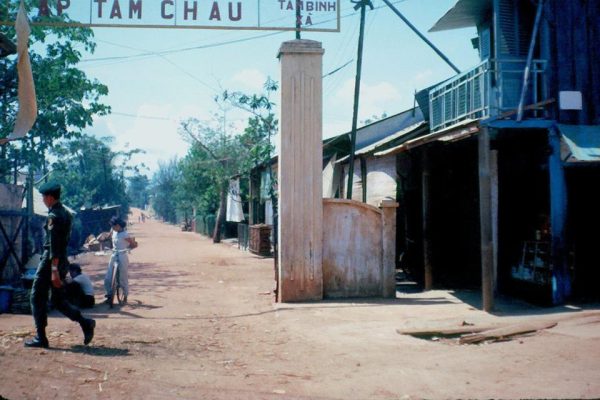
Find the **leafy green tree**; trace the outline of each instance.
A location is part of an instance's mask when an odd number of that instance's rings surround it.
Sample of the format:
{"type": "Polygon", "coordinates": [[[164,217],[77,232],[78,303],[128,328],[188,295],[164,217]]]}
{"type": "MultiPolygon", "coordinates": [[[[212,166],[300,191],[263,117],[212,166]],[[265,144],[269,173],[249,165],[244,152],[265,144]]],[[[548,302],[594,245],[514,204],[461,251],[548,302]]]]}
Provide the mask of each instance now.
{"type": "Polygon", "coordinates": [[[218,210],[219,204],[218,200],[219,194],[214,185],[213,175],[210,170],[212,165],[215,161],[211,158],[205,150],[197,144],[192,144],[185,158],[181,160],[180,167],[182,175],[182,181],[178,189],[181,193],[180,197],[183,203],[182,207],[188,207],[188,209],[196,208],[197,212],[202,215],[215,214],[218,210]]]}
{"type": "MultiPolygon", "coordinates": [[[[271,139],[277,132],[278,122],[273,112],[274,103],[269,98],[278,89],[277,83],[269,79],[264,86],[264,93],[257,95],[249,95],[239,92],[225,92],[214,99],[221,113],[215,113],[209,122],[191,118],[182,122],[180,126],[180,134],[191,144],[187,154],[181,161],[172,160],[167,163],[161,163],[153,178],[152,188],[153,204],[156,213],[167,221],[176,222],[178,214],[187,218],[194,209],[203,214],[213,214],[217,211],[217,219],[213,233],[213,242],[220,242],[221,230],[225,222],[227,198],[230,179],[235,176],[248,177],[254,168],[266,166],[271,173],[270,162],[273,151],[271,139]],[[246,128],[241,132],[236,132],[233,127],[226,124],[226,113],[232,106],[251,113],[246,128]]],[[[269,189],[276,209],[277,199],[273,185],[269,189]]],[[[247,185],[242,184],[241,190],[247,192],[247,185]]]]}
{"type": "MultiPolygon", "coordinates": [[[[257,176],[250,176],[258,171],[259,167],[266,168],[270,177],[270,184],[267,188],[276,219],[278,212],[277,179],[273,172],[271,160],[273,155],[274,147],[272,143],[272,137],[278,132],[278,122],[273,111],[275,104],[270,98],[278,91],[278,83],[269,77],[263,87],[263,93],[250,95],[239,92],[223,92],[222,101],[226,102],[251,114],[247,126],[239,139],[246,153],[242,160],[242,167],[241,172],[255,181],[261,178],[257,176]]],[[[256,203],[260,202],[260,198],[252,198],[256,194],[251,194],[249,201],[256,203]]],[[[277,238],[277,231],[273,237],[277,238]]]]}
{"type": "MultiPolygon", "coordinates": [[[[89,79],[77,66],[82,57],[83,52],[94,53],[93,30],[87,28],[38,26],[31,25],[30,55],[38,105],[38,117],[35,124],[25,140],[15,141],[0,147],[0,182],[7,182],[10,178],[10,170],[20,170],[24,168],[42,169],[45,173],[48,168],[47,155],[59,139],[70,139],[79,137],[86,128],[92,125],[94,115],[106,115],[111,109],[100,102],[100,98],[108,93],[108,88],[96,80],[89,79]]],[[[16,56],[0,59],[0,138],[7,137],[14,125],[18,108],[17,91],[16,56]]],[[[0,31],[10,39],[16,42],[14,26],[0,26],[0,31]]],[[[55,16],[48,18],[53,22],[62,22],[66,16],[55,16]]],[[[25,1],[26,8],[33,8],[34,1],[25,1]]],[[[3,8],[8,2],[0,2],[0,13],[7,11],[3,8]]],[[[15,14],[12,10],[8,18],[15,21],[15,14]]],[[[40,17],[33,17],[33,23],[40,17]]]]}
{"type": "Polygon", "coordinates": [[[227,132],[224,115],[217,114],[213,121],[202,121],[192,118],[182,122],[180,128],[181,135],[192,144],[192,148],[196,153],[196,162],[203,162],[205,173],[218,195],[219,204],[215,227],[213,234],[213,242],[218,243],[221,239],[221,230],[226,218],[227,196],[229,188],[229,180],[239,172],[244,152],[240,142],[236,136],[227,132]]]}
{"type": "Polygon", "coordinates": [[[52,170],[51,176],[61,181],[64,187],[64,200],[73,207],[79,208],[84,207],[88,208],[99,205],[120,204],[123,210],[126,214],[129,206],[129,199],[126,193],[126,181],[125,176],[133,171],[135,167],[129,165],[132,156],[142,151],[138,149],[114,152],[110,147],[114,139],[110,137],[97,138],[87,135],[82,135],[78,138],[57,143],[53,148],[52,154],[57,158],[51,165],[52,170]]]}
{"type": "Polygon", "coordinates": [[[146,175],[136,172],[133,176],[128,178],[127,195],[129,199],[132,206],[142,209],[149,203],[149,192],[150,180],[146,175]]]}
{"type": "Polygon", "coordinates": [[[177,188],[181,181],[181,174],[179,170],[179,163],[176,157],[166,162],[159,162],[157,171],[153,176],[151,188],[152,186],[151,204],[156,214],[165,221],[173,223],[177,223],[177,199],[175,195],[177,188]]]}

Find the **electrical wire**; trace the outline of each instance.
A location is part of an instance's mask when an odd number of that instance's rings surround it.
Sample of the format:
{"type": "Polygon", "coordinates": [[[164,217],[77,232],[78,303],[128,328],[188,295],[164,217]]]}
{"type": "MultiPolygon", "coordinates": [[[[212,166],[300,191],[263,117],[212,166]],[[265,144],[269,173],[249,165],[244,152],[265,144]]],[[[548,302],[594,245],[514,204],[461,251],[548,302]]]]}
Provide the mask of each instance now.
{"type": "MultiPolygon", "coordinates": [[[[146,52],[135,55],[123,56],[117,56],[98,58],[80,60],[80,63],[85,63],[103,61],[109,61],[129,59],[134,59],[148,56],[150,57],[185,52],[196,50],[211,48],[240,43],[290,32],[288,31],[277,31],[248,37],[203,45],[155,52],[146,52]]],[[[357,14],[358,12],[354,11],[354,12],[341,16],[340,19],[344,19],[357,14]]],[[[324,24],[338,19],[334,19],[326,20],[314,25],[324,24]]],[[[386,7],[386,4],[375,8],[377,9],[386,7]]],[[[396,4],[405,0],[400,0],[392,4],[396,4]]]]}

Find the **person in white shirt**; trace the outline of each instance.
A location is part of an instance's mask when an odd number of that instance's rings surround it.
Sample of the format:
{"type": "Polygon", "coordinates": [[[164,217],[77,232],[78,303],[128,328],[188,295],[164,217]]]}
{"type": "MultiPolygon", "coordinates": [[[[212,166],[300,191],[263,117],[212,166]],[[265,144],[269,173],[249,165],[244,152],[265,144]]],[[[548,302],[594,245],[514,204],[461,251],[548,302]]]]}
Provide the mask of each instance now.
{"type": "MultiPolygon", "coordinates": [[[[110,293],[113,267],[117,257],[119,257],[119,273],[120,283],[123,289],[124,295],[124,302],[127,302],[128,290],[128,267],[129,261],[127,253],[123,251],[113,252],[113,253],[110,259],[104,282],[106,297],[108,298],[110,293]]],[[[121,219],[117,217],[113,217],[110,221],[111,227],[111,235],[113,247],[113,250],[123,250],[134,247],[134,240],[125,229],[126,223],[121,219]]]]}
{"type": "Polygon", "coordinates": [[[82,273],[80,265],[71,263],[69,266],[69,271],[71,279],[66,285],[65,288],[67,300],[72,304],[80,308],[92,308],[95,304],[93,284],[88,276],[82,273]]]}

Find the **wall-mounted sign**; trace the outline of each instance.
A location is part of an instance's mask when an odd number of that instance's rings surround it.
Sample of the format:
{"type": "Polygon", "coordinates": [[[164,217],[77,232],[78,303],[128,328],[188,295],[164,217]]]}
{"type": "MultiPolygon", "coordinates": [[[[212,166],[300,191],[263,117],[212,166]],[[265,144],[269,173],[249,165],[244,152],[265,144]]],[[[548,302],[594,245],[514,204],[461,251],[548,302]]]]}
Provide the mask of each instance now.
{"type": "MultiPolygon", "coordinates": [[[[178,0],[30,0],[26,2],[28,9],[28,15],[32,25],[76,26],[97,27],[129,27],[223,29],[258,30],[294,30],[332,32],[340,32],[340,0],[178,0]]],[[[20,0],[0,0],[0,25],[13,25],[20,0]]]]}

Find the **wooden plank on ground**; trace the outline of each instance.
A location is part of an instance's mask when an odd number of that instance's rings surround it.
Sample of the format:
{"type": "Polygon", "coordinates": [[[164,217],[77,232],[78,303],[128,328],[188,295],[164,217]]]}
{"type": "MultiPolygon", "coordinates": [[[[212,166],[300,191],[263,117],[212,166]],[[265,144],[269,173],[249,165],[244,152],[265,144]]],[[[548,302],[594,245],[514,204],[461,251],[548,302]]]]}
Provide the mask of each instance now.
{"type": "Polygon", "coordinates": [[[460,344],[468,344],[479,343],[488,340],[498,340],[517,335],[529,333],[551,328],[557,325],[557,322],[553,321],[541,321],[537,322],[530,322],[512,325],[463,336],[459,341],[460,344]]]}
{"type": "Polygon", "coordinates": [[[423,329],[405,330],[397,329],[396,331],[398,334],[409,335],[416,337],[429,337],[438,336],[442,337],[449,336],[455,336],[465,334],[476,333],[490,330],[499,328],[500,327],[497,325],[477,326],[471,325],[465,325],[465,326],[445,328],[435,328],[423,329]]]}

